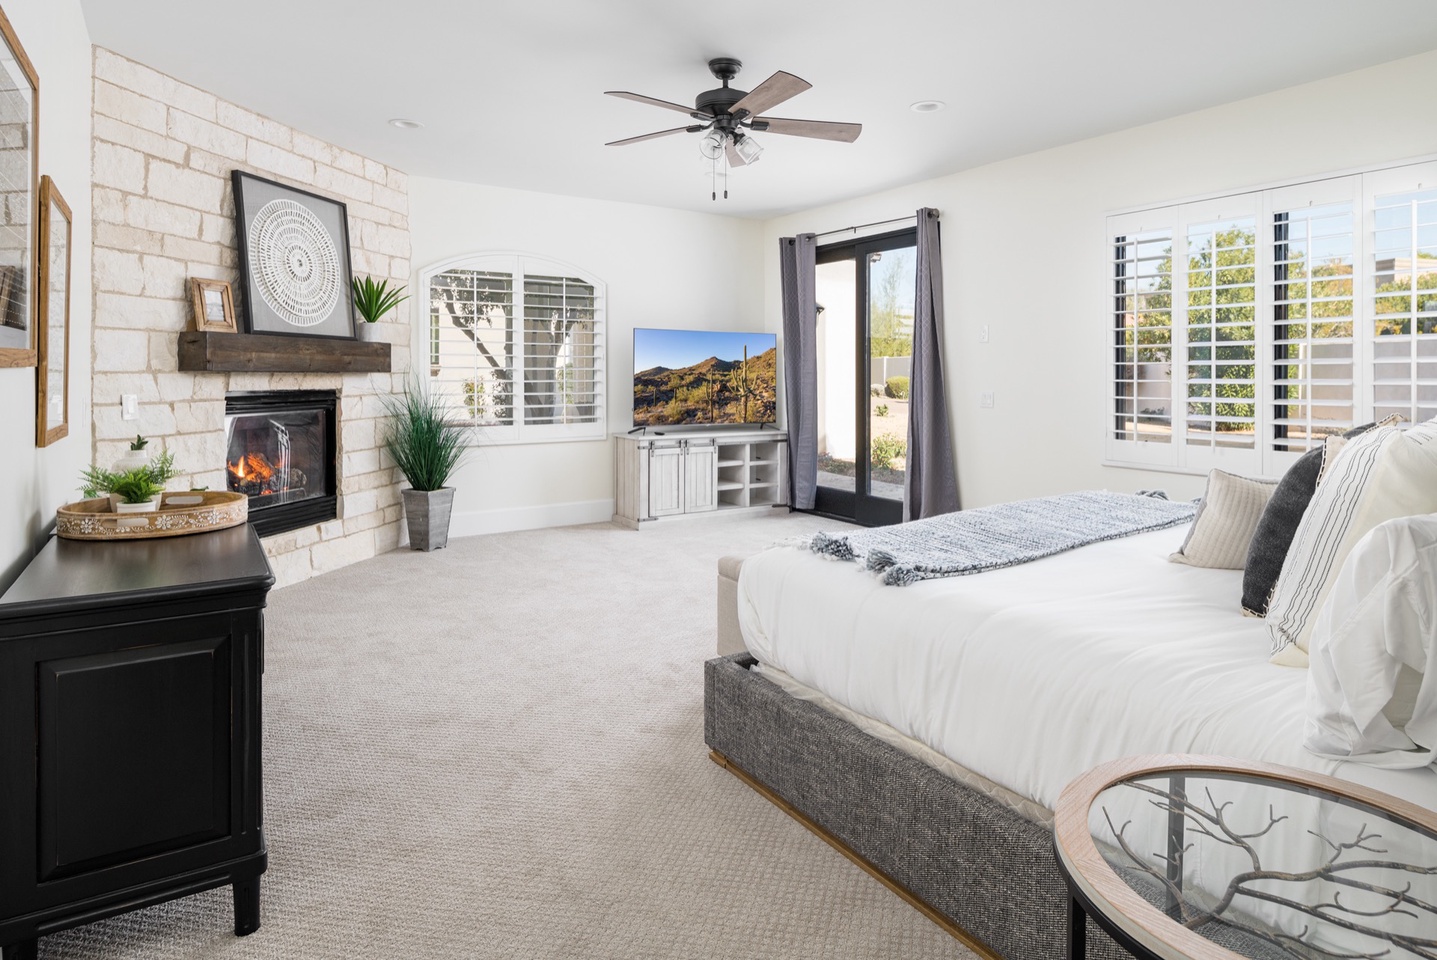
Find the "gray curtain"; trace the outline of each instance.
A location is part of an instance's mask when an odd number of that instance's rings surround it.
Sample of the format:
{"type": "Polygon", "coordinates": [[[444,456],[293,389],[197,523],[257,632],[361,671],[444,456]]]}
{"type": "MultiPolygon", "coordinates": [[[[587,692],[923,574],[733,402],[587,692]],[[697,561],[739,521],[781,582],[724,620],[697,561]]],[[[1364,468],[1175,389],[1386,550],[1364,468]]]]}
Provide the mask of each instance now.
{"type": "Polygon", "coordinates": [[[789,460],[790,504],[793,509],[813,509],[815,499],[817,467],[817,386],[815,269],[816,235],[809,233],[780,239],[785,385],[789,460]]]}
{"type": "Polygon", "coordinates": [[[925,208],[917,211],[917,285],[914,314],[909,414],[909,435],[906,457],[904,521],[957,511],[960,507],[943,368],[943,293],[938,210],[925,208]]]}

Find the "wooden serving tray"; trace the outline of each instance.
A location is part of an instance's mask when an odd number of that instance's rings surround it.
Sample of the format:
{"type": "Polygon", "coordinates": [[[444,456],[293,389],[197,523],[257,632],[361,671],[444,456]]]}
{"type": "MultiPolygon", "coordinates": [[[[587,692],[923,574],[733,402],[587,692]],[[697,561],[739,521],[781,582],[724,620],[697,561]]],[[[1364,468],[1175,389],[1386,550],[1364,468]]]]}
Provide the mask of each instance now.
{"type": "Polygon", "coordinates": [[[57,510],[56,532],[61,538],[87,540],[120,540],[171,537],[222,529],[246,523],[248,511],[248,496],[242,493],[228,492],[193,491],[163,493],[159,507],[154,513],[113,513],[107,496],[64,505],[57,510]]]}

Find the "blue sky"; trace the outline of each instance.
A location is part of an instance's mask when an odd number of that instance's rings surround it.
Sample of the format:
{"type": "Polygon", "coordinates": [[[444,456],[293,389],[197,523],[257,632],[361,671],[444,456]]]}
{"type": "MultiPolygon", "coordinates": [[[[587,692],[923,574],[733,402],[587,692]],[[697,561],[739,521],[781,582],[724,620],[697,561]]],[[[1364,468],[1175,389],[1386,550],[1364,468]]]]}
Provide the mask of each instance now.
{"type": "Polygon", "coordinates": [[[634,332],[635,371],[644,371],[653,367],[682,368],[702,361],[712,356],[729,361],[742,359],[744,345],[748,346],[751,358],[776,346],[776,336],[771,333],[681,330],[668,330],[636,328],[634,332]]]}

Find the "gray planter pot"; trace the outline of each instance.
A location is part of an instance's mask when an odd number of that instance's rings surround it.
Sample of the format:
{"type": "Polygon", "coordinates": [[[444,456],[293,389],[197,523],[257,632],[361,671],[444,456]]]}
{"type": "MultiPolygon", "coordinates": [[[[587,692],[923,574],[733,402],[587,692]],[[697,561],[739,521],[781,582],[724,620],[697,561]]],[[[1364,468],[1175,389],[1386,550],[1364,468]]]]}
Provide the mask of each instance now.
{"type": "Polygon", "coordinates": [[[405,487],[401,492],[408,528],[411,549],[429,551],[447,546],[454,493],[454,488],[447,487],[432,491],[420,491],[405,487]]]}

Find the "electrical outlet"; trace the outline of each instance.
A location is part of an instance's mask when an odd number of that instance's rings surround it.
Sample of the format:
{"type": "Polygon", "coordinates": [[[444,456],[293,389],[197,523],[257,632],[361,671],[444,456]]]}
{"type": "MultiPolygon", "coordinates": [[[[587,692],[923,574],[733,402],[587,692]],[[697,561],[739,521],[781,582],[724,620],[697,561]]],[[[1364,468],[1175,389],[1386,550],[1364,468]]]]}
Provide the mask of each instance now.
{"type": "Polygon", "coordinates": [[[981,392],[979,395],[979,407],[985,409],[989,409],[994,407],[994,392],[981,392]]]}
{"type": "Polygon", "coordinates": [[[990,339],[989,326],[990,325],[984,324],[980,326],[979,335],[979,343],[988,343],[990,339]]]}
{"type": "Polygon", "coordinates": [[[129,421],[133,421],[138,419],[138,399],[137,395],[131,394],[124,394],[121,398],[121,410],[122,420],[129,421]]]}

